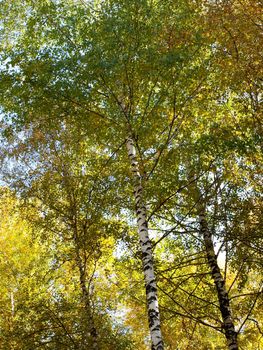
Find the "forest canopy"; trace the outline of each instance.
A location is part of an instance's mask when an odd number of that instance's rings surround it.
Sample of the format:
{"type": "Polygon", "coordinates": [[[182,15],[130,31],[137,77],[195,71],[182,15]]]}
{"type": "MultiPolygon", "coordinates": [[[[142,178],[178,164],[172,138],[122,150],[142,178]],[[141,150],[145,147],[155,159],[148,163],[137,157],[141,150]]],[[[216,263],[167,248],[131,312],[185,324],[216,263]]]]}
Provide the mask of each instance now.
{"type": "Polygon", "coordinates": [[[0,0],[0,240],[0,350],[65,349],[126,350],[258,350],[263,349],[263,327],[262,270],[263,266],[262,203],[262,1],[236,0],[131,0],[0,0]]]}

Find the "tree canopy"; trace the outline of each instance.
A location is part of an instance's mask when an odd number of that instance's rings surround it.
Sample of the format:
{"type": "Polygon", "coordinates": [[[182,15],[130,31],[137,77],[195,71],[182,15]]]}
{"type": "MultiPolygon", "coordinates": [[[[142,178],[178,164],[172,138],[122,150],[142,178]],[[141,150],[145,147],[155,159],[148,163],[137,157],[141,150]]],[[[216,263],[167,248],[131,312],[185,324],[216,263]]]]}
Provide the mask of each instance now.
{"type": "Polygon", "coordinates": [[[0,259],[1,281],[0,349],[94,349],[211,350],[261,349],[263,345],[262,284],[262,123],[262,2],[241,0],[216,1],[202,0],[191,1],[125,0],[42,0],[1,0],[0,5],[0,105],[1,117],[0,259]]]}

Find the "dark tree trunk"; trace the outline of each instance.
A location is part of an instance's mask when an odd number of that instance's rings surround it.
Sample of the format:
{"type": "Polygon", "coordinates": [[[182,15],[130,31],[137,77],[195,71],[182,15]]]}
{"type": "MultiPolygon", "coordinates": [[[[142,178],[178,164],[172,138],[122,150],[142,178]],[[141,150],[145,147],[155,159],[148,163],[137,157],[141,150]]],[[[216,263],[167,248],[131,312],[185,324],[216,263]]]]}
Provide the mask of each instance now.
{"type": "Polygon", "coordinates": [[[206,251],[206,254],[211,273],[214,283],[216,287],[220,310],[223,321],[223,326],[228,345],[228,350],[238,350],[237,333],[235,329],[231,312],[228,294],[225,285],[225,281],[222,275],[219,267],[217,261],[217,257],[215,253],[212,237],[210,230],[209,230],[206,218],[205,210],[202,210],[199,215],[200,229],[201,233],[203,237],[206,251]]]}

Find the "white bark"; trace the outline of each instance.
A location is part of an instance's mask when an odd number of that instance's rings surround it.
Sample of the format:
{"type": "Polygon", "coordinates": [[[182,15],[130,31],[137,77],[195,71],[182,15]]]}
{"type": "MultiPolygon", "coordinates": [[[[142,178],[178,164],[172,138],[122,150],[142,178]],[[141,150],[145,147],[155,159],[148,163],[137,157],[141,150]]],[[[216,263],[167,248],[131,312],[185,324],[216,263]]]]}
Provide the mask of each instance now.
{"type": "Polygon", "coordinates": [[[12,317],[14,317],[15,311],[15,303],[14,294],[12,290],[10,293],[11,308],[11,313],[12,317]]]}
{"type": "Polygon", "coordinates": [[[136,149],[134,143],[133,138],[129,137],[126,143],[132,171],[134,188],[134,194],[136,206],[136,214],[138,226],[138,231],[141,249],[146,292],[148,317],[152,346],[152,350],[164,350],[160,324],[160,318],[157,294],[157,288],[154,271],[152,247],[148,232],[148,226],[146,212],[146,208],[144,203],[143,194],[142,177],[140,172],[136,155],[136,149]]]}

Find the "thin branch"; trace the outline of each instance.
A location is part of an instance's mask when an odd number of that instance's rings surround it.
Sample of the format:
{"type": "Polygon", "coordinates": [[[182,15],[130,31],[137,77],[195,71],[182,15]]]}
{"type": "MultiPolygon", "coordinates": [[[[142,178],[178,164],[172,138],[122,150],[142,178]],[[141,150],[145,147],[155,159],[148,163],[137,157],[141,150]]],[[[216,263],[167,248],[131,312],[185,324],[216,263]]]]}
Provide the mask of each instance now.
{"type": "Polygon", "coordinates": [[[256,296],[256,297],[253,302],[246,317],[239,328],[239,331],[238,329],[237,333],[238,335],[241,331],[243,327],[249,318],[254,308],[259,297],[262,293],[263,290],[261,288],[263,284],[262,282],[259,290],[259,291],[256,296]]]}

